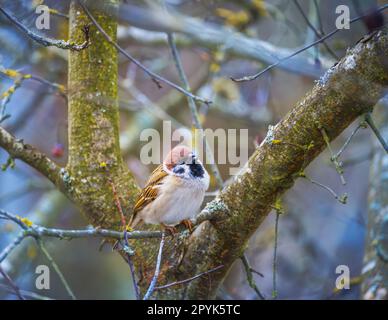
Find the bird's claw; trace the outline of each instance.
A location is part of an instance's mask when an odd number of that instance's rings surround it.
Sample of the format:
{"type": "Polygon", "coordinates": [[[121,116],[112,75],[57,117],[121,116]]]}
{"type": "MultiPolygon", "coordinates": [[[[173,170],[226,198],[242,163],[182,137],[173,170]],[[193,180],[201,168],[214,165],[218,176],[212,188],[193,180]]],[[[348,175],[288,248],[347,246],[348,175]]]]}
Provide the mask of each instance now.
{"type": "Polygon", "coordinates": [[[165,232],[169,233],[172,237],[173,236],[177,233],[178,233],[177,229],[173,226],[169,226],[164,224],[162,224],[163,228],[164,228],[165,232]]]}
{"type": "Polygon", "coordinates": [[[187,219],[184,220],[180,223],[184,225],[186,229],[188,229],[191,234],[193,232],[193,228],[194,226],[191,220],[187,219]]]}

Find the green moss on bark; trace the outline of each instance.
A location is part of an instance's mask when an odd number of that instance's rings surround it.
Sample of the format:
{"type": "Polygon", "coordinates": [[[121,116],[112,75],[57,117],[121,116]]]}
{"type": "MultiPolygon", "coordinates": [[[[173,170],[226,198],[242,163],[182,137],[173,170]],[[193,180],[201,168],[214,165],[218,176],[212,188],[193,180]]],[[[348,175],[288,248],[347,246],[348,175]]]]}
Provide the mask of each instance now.
{"type": "MultiPolygon", "coordinates": [[[[120,198],[125,212],[129,212],[133,206],[133,199],[137,188],[121,156],[119,145],[119,114],[117,94],[118,61],[116,49],[104,39],[95,26],[90,25],[90,46],[86,49],[79,52],[69,51],[69,158],[66,170],[63,174],[68,192],[71,196],[83,209],[92,224],[107,227],[116,227],[119,223],[119,215],[116,208],[109,179],[113,182],[120,198]]],[[[91,22],[80,7],[73,1],[70,7],[70,17],[69,28],[70,40],[77,43],[84,38],[83,27],[91,22]]],[[[115,14],[118,4],[117,0],[106,1],[105,6],[109,6],[110,10],[95,9],[92,12],[98,22],[112,38],[116,40],[117,24],[115,14]]]]}

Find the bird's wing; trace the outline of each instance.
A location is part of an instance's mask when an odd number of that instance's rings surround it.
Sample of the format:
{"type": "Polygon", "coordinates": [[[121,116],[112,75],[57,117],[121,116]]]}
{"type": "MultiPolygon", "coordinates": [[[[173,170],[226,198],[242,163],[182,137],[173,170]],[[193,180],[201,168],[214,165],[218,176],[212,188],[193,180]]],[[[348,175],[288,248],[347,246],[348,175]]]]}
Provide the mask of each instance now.
{"type": "Polygon", "coordinates": [[[137,213],[150,203],[157,197],[158,193],[158,188],[163,178],[167,176],[167,172],[163,170],[163,165],[159,165],[152,173],[144,188],[142,190],[136,201],[133,211],[133,216],[132,214],[130,225],[131,225],[135,218],[137,213]]]}

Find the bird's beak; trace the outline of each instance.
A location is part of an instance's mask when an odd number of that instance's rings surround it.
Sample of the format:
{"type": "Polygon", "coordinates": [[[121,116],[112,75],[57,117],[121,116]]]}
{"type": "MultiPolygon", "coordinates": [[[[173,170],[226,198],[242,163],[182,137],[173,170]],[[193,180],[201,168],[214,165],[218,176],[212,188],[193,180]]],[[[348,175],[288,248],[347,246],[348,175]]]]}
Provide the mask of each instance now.
{"type": "Polygon", "coordinates": [[[196,155],[193,153],[192,156],[192,164],[195,164],[197,159],[196,155]]]}

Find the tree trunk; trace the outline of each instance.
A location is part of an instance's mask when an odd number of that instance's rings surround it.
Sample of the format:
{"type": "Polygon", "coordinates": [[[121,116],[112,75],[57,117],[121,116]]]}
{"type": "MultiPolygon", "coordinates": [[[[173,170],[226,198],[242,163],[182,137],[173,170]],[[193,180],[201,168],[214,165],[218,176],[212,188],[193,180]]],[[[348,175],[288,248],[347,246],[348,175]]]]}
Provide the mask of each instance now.
{"type": "MultiPolygon", "coordinates": [[[[86,50],[69,52],[68,94],[69,102],[68,120],[69,126],[69,159],[63,178],[71,198],[82,208],[90,222],[96,226],[103,226],[107,228],[117,228],[120,222],[120,216],[114,201],[111,180],[116,189],[125,213],[129,214],[133,205],[137,187],[121,156],[119,144],[119,114],[117,88],[118,69],[117,50],[98,32],[95,26],[91,24],[90,35],[91,44],[86,50]]],[[[119,0],[111,0],[91,11],[98,22],[112,38],[116,40],[117,26],[116,14],[119,0]]],[[[69,17],[70,40],[76,43],[84,38],[83,28],[91,22],[75,0],[71,2],[69,17]]]]}

